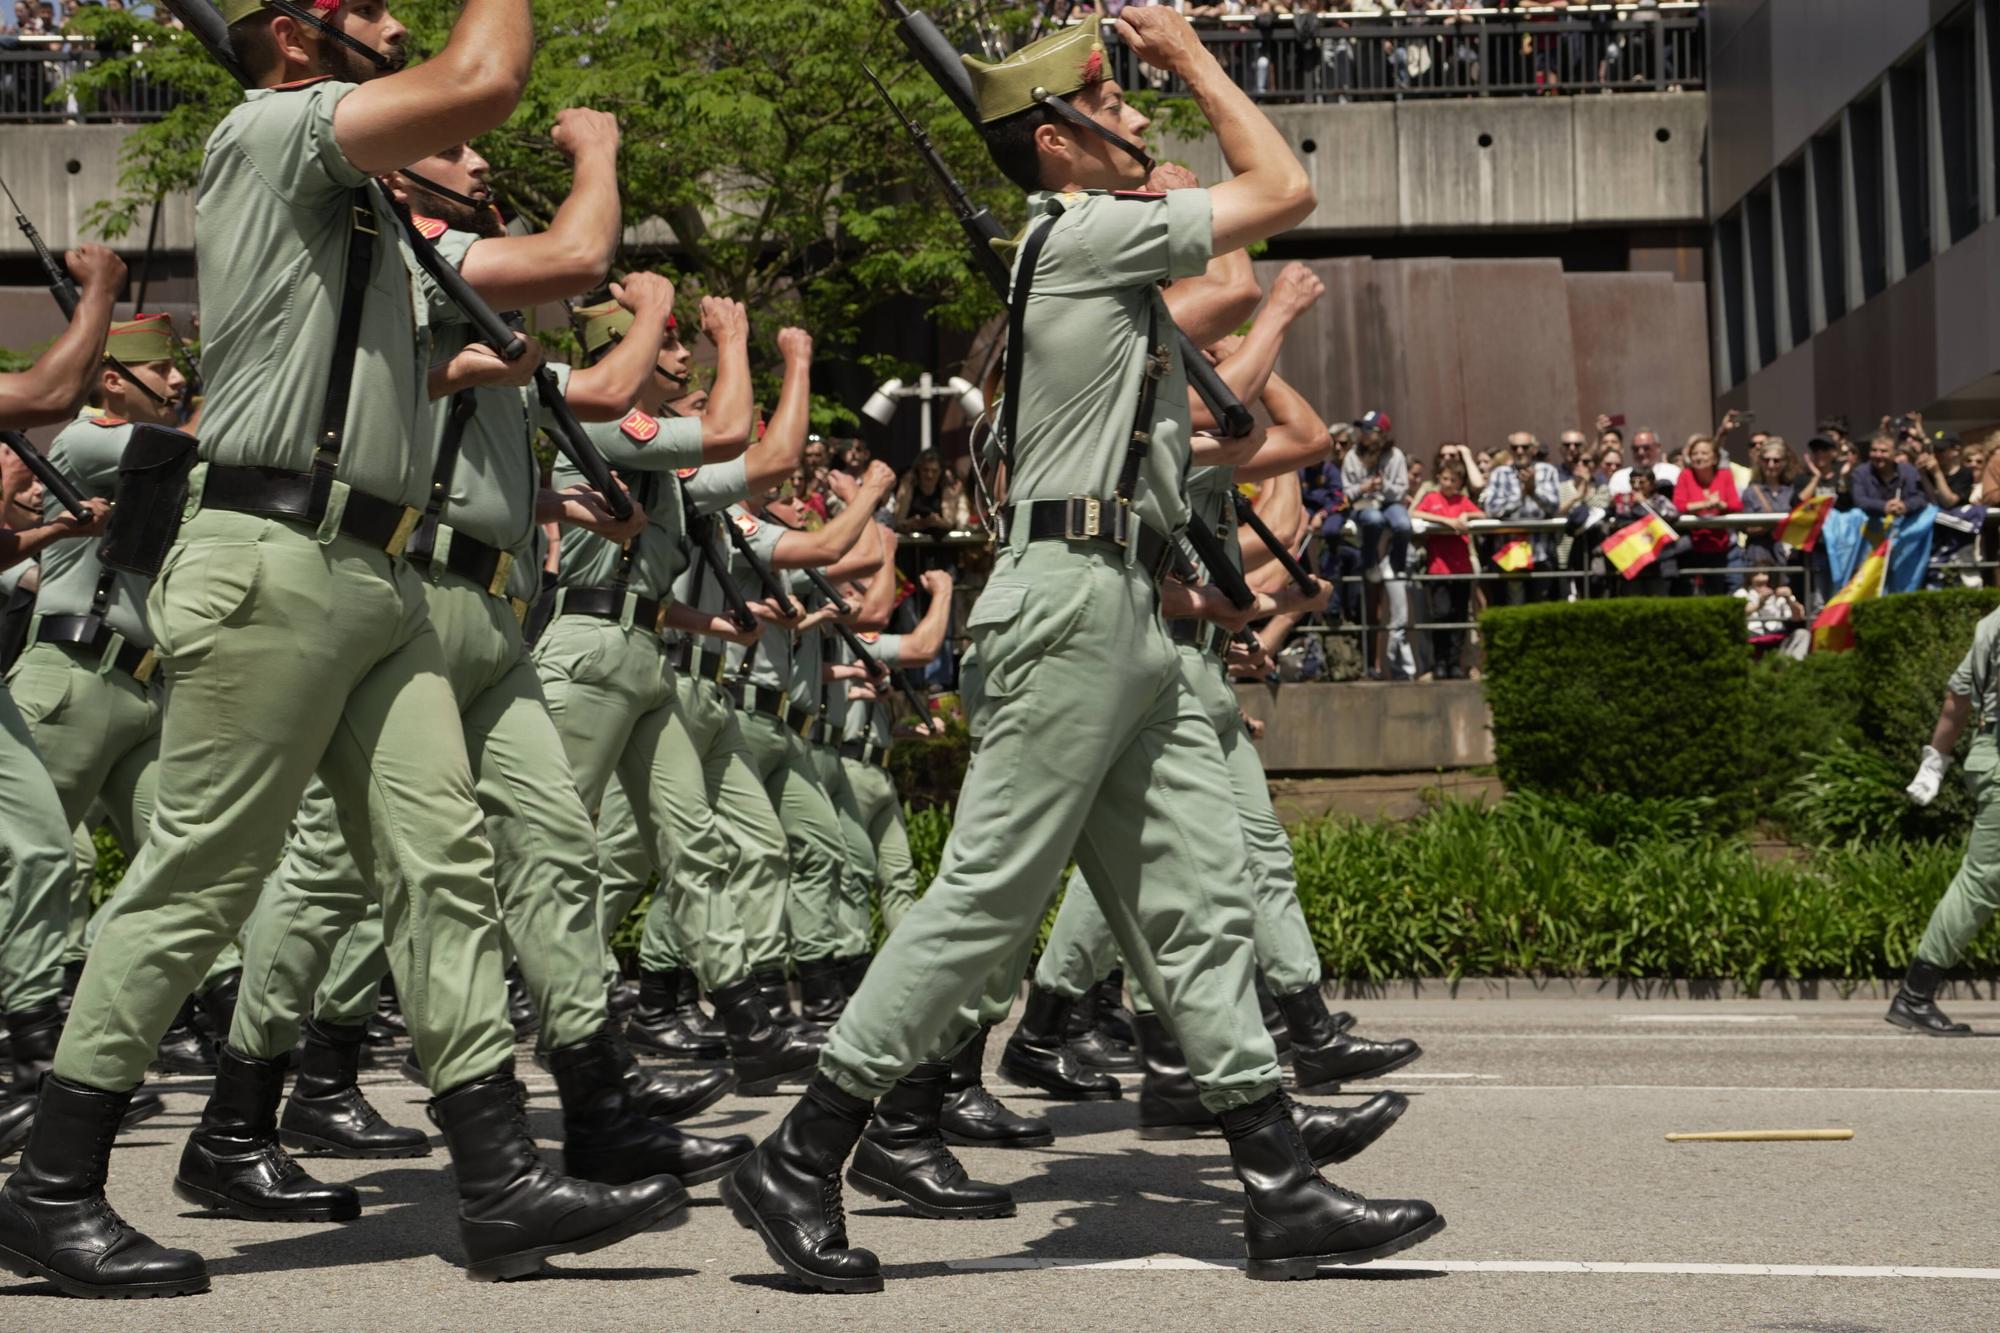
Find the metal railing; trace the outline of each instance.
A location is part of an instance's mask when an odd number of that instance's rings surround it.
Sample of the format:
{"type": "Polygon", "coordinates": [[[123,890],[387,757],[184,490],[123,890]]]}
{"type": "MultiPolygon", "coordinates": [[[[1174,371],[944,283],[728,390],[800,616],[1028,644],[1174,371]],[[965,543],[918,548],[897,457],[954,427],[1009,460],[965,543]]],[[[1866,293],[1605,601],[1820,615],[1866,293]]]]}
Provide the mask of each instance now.
{"type": "Polygon", "coordinates": [[[106,59],[108,54],[77,39],[12,37],[0,39],[0,123],[101,123],[147,121],[161,119],[179,100],[170,89],[146,79],[142,71],[115,89],[104,92],[87,108],[72,94],[63,92],[63,84],[84,68],[106,59]]]}
{"type": "MultiPolygon", "coordinates": [[[[1596,599],[1609,596],[1728,595],[1758,573],[1771,575],[1772,587],[1790,586],[1807,618],[1783,622],[1773,633],[1801,630],[1835,592],[1823,552],[1791,549],[1771,563],[1741,559],[1718,565],[1692,566],[1666,559],[1629,581],[1601,554],[1600,543],[1636,518],[1608,517],[1598,525],[1574,532],[1566,519],[1469,521],[1467,535],[1473,540],[1511,537],[1568,539],[1568,558],[1514,573],[1494,568],[1489,550],[1473,574],[1432,575],[1420,571],[1424,535],[1457,535],[1453,529],[1411,513],[1413,540],[1408,571],[1398,576],[1387,568],[1385,532],[1374,569],[1359,569],[1356,562],[1327,557],[1329,543],[1316,534],[1307,548],[1307,566],[1334,584],[1339,617],[1299,625],[1297,634],[1359,637],[1363,669],[1373,671],[1380,660],[1391,678],[1423,675],[1440,635],[1459,635],[1461,666],[1472,659],[1468,634],[1477,628],[1476,613],[1460,620],[1429,612],[1449,606],[1451,585],[1468,585],[1474,604],[1483,596],[1486,606],[1596,599]]],[[[2000,565],[2000,509],[1988,510],[1981,535],[1946,558],[1932,557],[1926,583],[1991,582],[2000,565]]],[[[1667,522],[1681,537],[1701,529],[1772,533],[1789,517],[1783,513],[1743,513],[1708,517],[1684,516],[1667,522]]],[[[1746,637],[1756,639],[1746,619],[1746,637]]],[[[1731,549],[1739,558],[1747,547],[1731,549]]]]}
{"type": "MultiPolygon", "coordinates": [[[[1199,35],[1239,86],[1261,101],[1301,102],[1602,92],[1699,90],[1705,85],[1705,51],[1700,3],[1667,3],[1642,10],[1629,5],[1572,6],[1562,17],[1524,17],[1519,10],[1475,9],[1420,16],[1392,11],[1277,16],[1274,24],[1259,27],[1254,17],[1219,19],[1198,26],[1199,35]]],[[[1110,65],[1123,86],[1184,93],[1179,82],[1143,65],[1105,28],[1110,65]]]]}

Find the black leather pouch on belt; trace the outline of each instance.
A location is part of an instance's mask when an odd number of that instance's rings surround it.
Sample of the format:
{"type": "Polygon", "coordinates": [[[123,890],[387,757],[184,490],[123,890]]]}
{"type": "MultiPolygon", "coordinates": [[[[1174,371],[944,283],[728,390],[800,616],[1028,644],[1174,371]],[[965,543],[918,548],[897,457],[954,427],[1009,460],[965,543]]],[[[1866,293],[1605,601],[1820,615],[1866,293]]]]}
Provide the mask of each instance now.
{"type": "Polygon", "coordinates": [[[122,572],[153,578],[159,573],[181,525],[189,477],[198,457],[195,437],[164,426],[137,425],[120,459],[115,501],[98,554],[105,565],[122,572]]]}

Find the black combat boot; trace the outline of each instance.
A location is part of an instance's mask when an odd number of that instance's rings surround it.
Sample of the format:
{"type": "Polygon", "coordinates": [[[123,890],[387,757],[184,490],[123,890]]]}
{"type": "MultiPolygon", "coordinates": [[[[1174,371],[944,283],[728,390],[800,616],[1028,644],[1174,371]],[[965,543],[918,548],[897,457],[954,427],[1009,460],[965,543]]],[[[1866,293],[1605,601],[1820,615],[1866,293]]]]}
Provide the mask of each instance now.
{"type": "Polygon", "coordinates": [[[1046,1120],[1017,1115],[983,1086],[983,1059],[991,1026],[983,1024],[971,1040],[952,1058],[946,1095],[940,1113],[940,1126],[947,1143],[1000,1148],[1044,1147],[1054,1142],[1054,1133],[1046,1120]]]}
{"type": "Polygon", "coordinates": [[[1064,1033],[1073,1001],[1031,984],[1020,1022],[1004,1048],[998,1072],[1020,1086],[1038,1089],[1059,1100],[1092,1101],[1118,1099],[1122,1090],[1116,1078],[1083,1069],[1068,1048],[1064,1033]]]}
{"type": "Polygon", "coordinates": [[[1405,1095],[1395,1092],[1382,1092],[1355,1108],[1339,1108],[1290,1102],[1291,1113],[1315,1166],[1348,1161],[1381,1137],[1407,1110],[1409,1102],[1405,1095]]]}
{"type": "Polygon", "coordinates": [[[127,1113],[127,1094],[99,1091],[50,1075],[40,1090],[40,1111],[21,1161],[0,1195],[0,1266],[20,1276],[48,1280],[69,1296],[123,1298],[196,1294],[209,1290],[208,1274],[199,1254],[159,1246],[124,1222],[103,1196],[111,1145],[127,1113]]]}
{"type": "Polygon", "coordinates": [[[872,1252],[848,1245],[841,1199],[841,1168],[870,1119],[871,1103],[850,1095],[822,1076],[814,1078],[803,1096],[777,1128],[721,1186],[721,1194],[739,1224],[758,1233],[773,1259],[792,1277],[816,1289],[837,1292],[874,1292],[883,1289],[879,1262],[872,1252]]]}
{"type": "Polygon", "coordinates": [[[1138,1072],[1140,1066],[1138,1054],[1134,1048],[1109,1036],[1100,1023],[1100,1010],[1103,1003],[1102,993],[1097,985],[1093,985],[1070,1011],[1065,1023],[1066,1045],[1083,1068],[1112,1073],[1138,1072]]]}
{"type": "MultiPolygon", "coordinates": [[[[7,1014],[6,1019],[12,1040],[13,1086],[18,1096],[32,1096],[44,1076],[51,1071],[65,1016],[56,1002],[50,1001],[33,1009],[7,1014]]],[[[122,1127],[129,1128],[163,1113],[166,1107],[158,1094],[142,1088],[136,1088],[124,1096],[122,1127]]]]}
{"type": "Polygon", "coordinates": [[[1343,1082],[1377,1077],[1408,1065],[1423,1054],[1418,1044],[1408,1038],[1379,1043],[1339,1031],[1335,1016],[1328,1013],[1318,986],[1309,986],[1278,998],[1293,1039],[1293,1074],[1300,1091],[1337,1088],[1343,1082]]]}
{"type": "MultiPolygon", "coordinates": [[[[807,1022],[793,1010],[790,985],[782,968],[774,968],[752,974],[762,996],[771,1021],[787,1029],[810,1029],[815,1032],[823,1031],[818,1025],[807,1022]]],[[[711,992],[711,1001],[715,1002],[717,997],[711,992]]]]}
{"type": "Polygon", "coordinates": [[[213,1074],[217,1068],[214,1047],[195,1021],[195,1004],[191,998],[183,1002],[172,1024],[157,1044],[153,1067],[164,1072],[180,1074],[213,1074]]]}
{"type": "Polygon", "coordinates": [[[692,973],[685,968],[671,971],[643,970],[639,978],[637,1004],[626,1025],[627,1039],[636,1050],[670,1059],[691,1061],[724,1059],[728,1053],[726,1041],[711,1041],[690,1031],[679,1010],[682,977],[692,981],[692,973]]]}
{"type": "Polygon", "coordinates": [[[379,984],[376,1010],[368,1025],[368,1042],[372,1045],[389,1044],[408,1037],[408,1025],[402,1014],[392,977],[385,976],[379,984]]]}
{"type": "Polygon", "coordinates": [[[730,1054],[741,1094],[748,1095],[770,1095],[787,1078],[804,1076],[817,1062],[819,1048],[774,1021],[756,977],[751,975],[711,992],[711,999],[727,1031],[730,1054]]]}
{"type": "Polygon", "coordinates": [[[11,1084],[0,1086],[0,1160],[10,1157],[25,1144],[31,1131],[36,1107],[35,1094],[11,1084]]]}
{"type": "Polygon", "coordinates": [[[81,958],[65,962],[62,966],[62,981],[57,1003],[59,1009],[64,1015],[69,1011],[80,980],[85,963],[81,958]]]}
{"type": "Polygon", "coordinates": [[[726,1031],[719,1021],[702,1007],[698,979],[691,969],[682,969],[678,974],[675,1011],[685,1028],[695,1039],[722,1047],[726,1050],[726,1031]]]}
{"type": "Polygon", "coordinates": [[[1969,1025],[1950,1020],[1936,1004],[1935,996],[1943,977],[1944,970],[1919,958],[1913,958],[1905,978],[1895,995],[1885,1017],[1887,1022],[1926,1035],[1948,1037],[1970,1036],[1972,1031],[1969,1025]]]}
{"type": "Polygon", "coordinates": [[[801,1017],[810,1022],[829,1027],[838,1019],[845,1006],[847,994],[841,983],[841,960],[831,957],[802,961],[798,963],[801,1017]]]}
{"type": "Polygon", "coordinates": [[[219,1051],[228,1041],[241,983],[241,968],[227,972],[195,997],[199,1020],[205,1026],[212,1045],[219,1051]]]}
{"type": "Polygon", "coordinates": [[[846,994],[850,997],[857,993],[873,960],[873,952],[865,952],[844,958],[839,961],[841,984],[846,994]]]}
{"type": "Polygon", "coordinates": [[[508,969],[505,975],[508,1006],[508,1016],[516,1042],[529,1040],[539,1031],[540,1020],[524,978],[517,965],[508,969]]]}
{"type": "Polygon", "coordinates": [[[1124,1002],[1124,975],[1121,969],[1114,969],[1091,988],[1091,994],[1095,996],[1095,1010],[1098,1030],[1102,1032],[1111,1040],[1136,1049],[1137,1038],[1133,1022],[1133,1012],[1124,1002]]]}
{"type": "Polygon", "coordinates": [[[565,1171],[580,1179],[622,1186],[654,1176],[674,1176],[687,1187],[723,1176],[748,1155],[754,1145],[746,1135],[709,1139],[686,1135],[642,1114],[634,1103],[626,1086],[623,1050],[607,1028],[585,1041],[549,1051],[548,1064],[556,1082],[563,1109],[565,1171]]]}
{"type": "Polygon", "coordinates": [[[996,1218],[1014,1216],[1015,1204],[1010,1192],[1003,1186],[972,1181],[943,1140],[939,1119],[952,1069],[945,1061],[921,1063],[876,1102],[874,1114],[856,1147],[847,1182],[862,1193],[881,1200],[906,1204],[920,1216],[937,1219],[996,1218]]]}
{"type": "Polygon", "coordinates": [[[612,1019],[622,1022],[630,1016],[636,1008],[639,996],[639,984],[636,980],[620,975],[609,987],[607,993],[607,1013],[612,1019]]]}
{"type": "Polygon", "coordinates": [[[1201,1104],[1198,1089],[1189,1072],[1185,1056],[1157,1012],[1135,1013],[1135,1026],[1143,1068],[1139,1102],[1139,1134],[1142,1139],[1154,1140],[1186,1138],[1217,1127],[1216,1115],[1201,1104]]]}
{"type": "Polygon", "coordinates": [[[286,1061],[247,1058],[226,1044],[219,1050],[216,1081],[200,1123],[187,1142],[173,1184],[175,1195],[200,1207],[250,1221],[310,1222],[351,1220],[361,1213],[358,1195],[349,1184],[320,1182],[307,1174],[278,1143],[277,1108],[283,1093],[286,1061]]]}
{"type": "Polygon", "coordinates": [[[720,1068],[685,1076],[645,1069],[634,1056],[614,1020],[605,1028],[613,1047],[627,1094],[640,1115],[663,1124],[672,1124],[691,1117],[712,1106],[738,1087],[733,1069],[720,1068]]]}
{"type": "Polygon", "coordinates": [[[477,1281],[507,1280],[535,1273],[552,1254],[591,1252],[655,1227],[678,1225],[686,1219],[687,1194],[672,1176],[657,1176],[629,1185],[607,1185],[560,1175],[542,1162],[527,1129],[523,1090],[513,1076],[511,1064],[435,1098],[430,1105],[452,1156],[460,1200],[460,1233],[467,1255],[468,1277],[477,1281]]]}
{"type": "Polygon", "coordinates": [[[357,1074],[361,1049],[366,1033],[366,1025],[338,1025],[314,1019],[303,1024],[303,1046],[298,1075],[278,1129],[281,1144],[288,1149],[353,1159],[409,1158],[426,1156],[432,1151],[425,1131],[391,1125],[378,1113],[359,1088],[357,1074]]]}
{"type": "Polygon", "coordinates": [[[1371,1201],[1325,1181],[1314,1167],[1283,1093],[1277,1091],[1251,1105],[1222,1113],[1221,1119],[1235,1170],[1246,1191],[1244,1222],[1249,1277],[1258,1280],[1310,1279],[1322,1266],[1358,1263],[1401,1251],[1443,1230],[1444,1222],[1429,1203],[1412,1200],[1371,1201]]]}
{"type": "Polygon", "coordinates": [[[1292,1057],[1292,1037],[1289,1031],[1285,1015],[1261,970],[1257,970],[1253,978],[1254,990],[1259,1002],[1262,1020],[1276,1048],[1276,1055],[1279,1063],[1288,1063],[1292,1057]]]}

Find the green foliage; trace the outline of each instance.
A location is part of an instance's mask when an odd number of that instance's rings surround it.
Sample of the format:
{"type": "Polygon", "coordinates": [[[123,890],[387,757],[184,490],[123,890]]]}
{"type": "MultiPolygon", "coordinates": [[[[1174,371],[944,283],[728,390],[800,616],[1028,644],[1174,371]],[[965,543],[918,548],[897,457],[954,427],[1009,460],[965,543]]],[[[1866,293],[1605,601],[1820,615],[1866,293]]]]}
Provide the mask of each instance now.
{"type": "Polygon", "coordinates": [[[1741,820],[1746,793],[1751,690],[1741,606],[1735,598],[1622,598],[1608,601],[1489,610],[1479,622],[1487,654],[1486,695],[1492,711],[1498,771],[1510,789],[1582,798],[1617,793],[1640,798],[1698,792],[1715,799],[1718,819],[1741,820]]]}
{"type": "MultiPolygon", "coordinates": [[[[1929,736],[1937,719],[1947,679],[1971,645],[1977,621],[2000,606],[2000,589],[1954,589],[1893,595],[1858,605],[1854,616],[1862,730],[1876,750],[1901,765],[1914,765],[1916,755],[1929,736]]],[[[1961,759],[1971,738],[1968,732],[1958,752],[1961,759]]]]}
{"type": "Polygon", "coordinates": [[[889,770],[900,793],[916,809],[951,806],[958,796],[971,755],[971,739],[962,713],[946,699],[937,714],[946,724],[942,735],[927,737],[899,737],[889,756],[889,770]]]}
{"type": "Polygon", "coordinates": [[[1745,759],[1761,805],[1768,805],[1785,786],[1809,767],[1816,756],[1843,746],[1860,748],[1865,741],[1861,723],[1861,698],[1858,655],[1850,653],[1814,653],[1801,660],[1774,654],[1753,665],[1751,673],[1751,709],[1755,734],[1745,759]]]}

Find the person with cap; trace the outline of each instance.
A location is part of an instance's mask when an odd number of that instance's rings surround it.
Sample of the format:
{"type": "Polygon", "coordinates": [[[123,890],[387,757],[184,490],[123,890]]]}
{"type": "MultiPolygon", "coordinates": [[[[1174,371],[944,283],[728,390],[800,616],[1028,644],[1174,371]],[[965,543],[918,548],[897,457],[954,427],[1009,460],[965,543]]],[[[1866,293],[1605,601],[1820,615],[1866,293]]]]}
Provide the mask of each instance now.
{"type": "MultiPolygon", "coordinates": [[[[13,1081],[0,1091],[0,1156],[10,1155],[26,1141],[35,1117],[39,1058],[23,1066],[22,1051],[32,1054],[63,987],[63,959],[72,884],[71,828],[54,782],[5,682],[0,682],[0,831],[0,1006],[12,1036],[17,1019],[29,1031],[25,1044],[16,1043],[13,1081]]],[[[126,275],[125,264],[106,248],[88,244],[65,254],[66,267],[79,286],[78,306],[68,326],[27,371],[0,374],[0,429],[17,430],[58,423],[79,408],[100,366],[115,301],[126,275]]],[[[110,508],[105,498],[88,498],[84,515],[45,510],[39,523],[16,527],[0,516],[0,572],[13,571],[64,540],[98,536],[110,508]]],[[[156,1097],[137,1109],[160,1110],[156,1097]]]]}
{"type": "MultiPolygon", "coordinates": [[[[563,537],[554,617],[536,648],[536,662],[585,807],[600,809],[599,841],[633,838],[666,888],[664,908],[693,923],[696,962],[723,1018],[738,1090],[765,1093],[812,1062],[812,1049],[773,1021],[745,955],[745,901],[732,887],[733,849],[715,818],[677,688],[676,652],[664,631],[742,642],[757,634],[674,593],[693,558],[689,510],[700,520],[746,493],[750,480],[771,481],[795,468],[805,408],[801,389],[785,406],[802,424],[753,441],[755,414],[748,357],[749,322],[741,304],[717,296],[703,300],[703,329],[717,349],[718,363],[705,414],[681,417],[666,413],[666,403],[688,379],[691,351],[673,330],[640,329],[616,306],[581,311],[584,356],[596,359],[630,347],[652,355],[634,410],[621,421],[588,427],[593,440],[650,516],[646,530],[626,546],[572,531],[563,537]]],[[[630,881],[615,871],[602,879],[597,938],[606,942],[632,903],[614,888],[630,881]]],[[[809,365],[810,339],[796,348],[809,365]]]]}
{"type": "Polygon", "coordinates": [[[1408,469],[1404,455],[1394,442],[1392,420],[1387,414],[1371,408],[1354,422],[1355,440],[1343,464],[1343,480],[1351,515],[1361,540],[1363,570],[1372,576],[1382,557],[1383,535],[1388,535],[1388,563],[1394,579],[1405,577],[1412,530],[1408,514],[1408,469]]]}
{"type": "MultiPolygon", "coordinates": [[[[153,831],[112,901],[87,962],[21,1164],[0,1193],[0,1263],[80,1297],[177,1295],[207,1290],[210,1275],[198,1254],[156,1245],[109,1207],[104,1194],[110,1136],[174,1011],[247,918],[315,772],[331,791],[358,862],[380,890],[398,988],[417,1053],[437,1089],[431,1107],[453,1157],[469,1277],[491,1280],[534,1272],[549,1254],[603,1248],[684,1211],[687,1193],[671,1175],[613,1187],[559,1174],[541,1162],[526,1131],[505,1011],[501,914],[465,740],[420,573],[399,557],[422,515],[437,454],[428,411],[429,313],[414,303],[391,201],[371,179],[498,127],[521,99],[535,43],[527,0],[468,0],[437,55],[406,69],[406,30],[379,4],[224,0],[233,53],[254,86],[209,137],[196,209],[207,391],[196,463],[148,613],[171,697],[163,722],[153,831]]],[[[289,1193],[308,1216],[349,1213],[353,1194],[318,1185],[268,1138],[285,1067],[274,1060],[245,1073],[242,1100],[203,1121],[214,1142],[234,1134],[259,1162],[272,1203],[289,1193]]]]}
{"type": "MultiPolygon", "coordinates": [[[[10,672],[10,689],[54,780],[68,826],[82,824],[99,801],[127,858],[136,854],[152,824],[163,690],[145,609],[146,580],[103,566],[94,541],[79,536],[50,546],[42,555],[40,589],[27,650],[10,672]]],[[[48,459],[88,496],[113,500],[120,465],[135,422],[175,428],[186,381],[177,365],[169,317],[155,314],[112,325],[106,339],[105,358],[89,403],[51,445],[48,459]]],[[[15,1035],[16,1081],[28,1084],[51,1063],[62,1019],[55,996],[31,1012],[9,1011],[8,1025],[15,1035]]],[[[191,1000],[185,1001],[157,1051],[160,1065],[173,1072],[213,1073],[214,1057],[193,1025],[191,1000]]],[[[201,986],[226,1008],[240,963],[233,945],[217,956],[201,986]]],[[[75,899],[67,892],[39,909],[58,914],[65,936],[71,928],[75,899]]],[[[60,518],[64,511],[46,495],[47,517],[60,518]]],[[[140,1104],[158,1109],[157,1097],[142,1090],[140,1104]]]]}
{"type": "MultiPolygon", "coordinates": [[[[548,409],[517,386],[453,385],[474,333],[426,276],[418,284],[436,319],[439,448],[430,504],[405,557],[419,568],[463,723],[510,943],[541,1019],[542,1057],[555,1076],[564,1114],[566,1168],[584,1178],[621,1184],[659,1174],[693,1185],[723,1172],[750,1147],[747,1139],[700,1140],[665,1127],[721,1098],[731,1085],[724,1074],[682,1083],[643,1073],[623,1045],[607,1014],[592,832],[520,632],[541,523],[552,519],[617,539],[637,531],[645,515],[620,523],[586,487],[540,491],[534,439],[548,409]]],[[[375,987],[336,983],[311,1021],[304,1021],[340,936],[366,916],[373,890],[343,841],[333,800],[322,790],[308,797],[282,867],[254,915],[244,954],[254,983],[240,1008],[229,1051],[254,1061],[279,1059],[305,1035],[300,1079],[278,1131],[286,1145],[357,1157],[419,1156],[429,1149],[421,1132],[386,1126],[361,1094],[355,1077],[375,987]]],[[[467,145],[422,160],[388,178],[442,257],[496,305],[534,305],[595,284],[611,261],[619,233],[616,120],[604,113],[574,108],[558,116],[552,139],[575,164],[575,186],[546,233],[510,237],[491,206],[484,160],[467,145]]],[[[271,1201],[198,1131],[184,1160],[182,1186],[252,1220],[272,1216],[271,1201]]],[[[632,404],[642,367],[600,366],[565,378],[582,415],[614,419],[632,404]]],[[[618,293],[656,338],[670,317],[674,289],[662,277],[641,274],[618,293]]],[[[226,1062],[210,1108],[229,1097],[234,1062],[226,1062]]]]}
{"type": "MultiPolygon", "coordinates": [[[[723,1185],[725,1202],[792,1277],[823,1290],[880,1290],[880,1261],[849,1242],[839,1201],[840,1171],[853,1153],[857,1174],[932,1155],[948,1057],[976,1034],[978,993],[1034,932],[1064,864],[1075,850],[1131,967],[1168,1014],[1206,1108],[1220,1117],[1244,1188],[1251,1277],[1288,1278],[1406,1248],[1442,1228],[1433,1208],[1417,1201],[1371,1202],[1324,1182],[1313,1166],[1280,1087],[1279,1067],[1253,991],[1252,902],[1239,873],[1247,855],[1234,822],[1213,820],[1213,796],[1230,782],[1215,730],[1187,683],[1160,614],[1206,608],[1220,594],[1161,580],[1187,510],[1183,474],[1191,448],[1186,381],[1157,284],[1203,272],[1210,259],[1299,224],[1316,204],[1308,177],[1282,136],[1229,78],[1179,13],[1151,5],[1119,16],[1118,34],[1137,57],[1181,79],[1216,131],[1233,177],[1217,186],[1144,194],[1152,163],[1131,140],[1148,126],[1106,74],[1095,16],[992,65],[966,58],[983,132],[998,167],[1029,194],[1030,224],[1015,252],[1007,399],[1003,411],[1009,494],[994,574],[968,617],[990,710],[936,879],[882,948],[831,1035],[808,1093],[723,1185]]],[[[1238,624],[1279,609],[1267,596],[1223,619],[1238,624]]]]}
{"type": "Polygon", "coordinates": [[[2000,720],[2000,610],[1979,620],[1968,651],[1948,679],[1944,700],[1932,736],[1922,749],[1919,769],[1905,791],[1915,805],[1928,806],[1936,797],[1958,744],[1969,727],[1975,731],[1964,761],[1965,779],[1976,808],[1960,867],[1934,909],[1885,1017],[1890,1023],[1924,1035],[1954,1037],[1972,1035],[1970,1026],[1950,1020],[1936,1002],[1941,982],[2000,907],[2000,742],[1996,742],[1996,722],[2000,720]]]}

